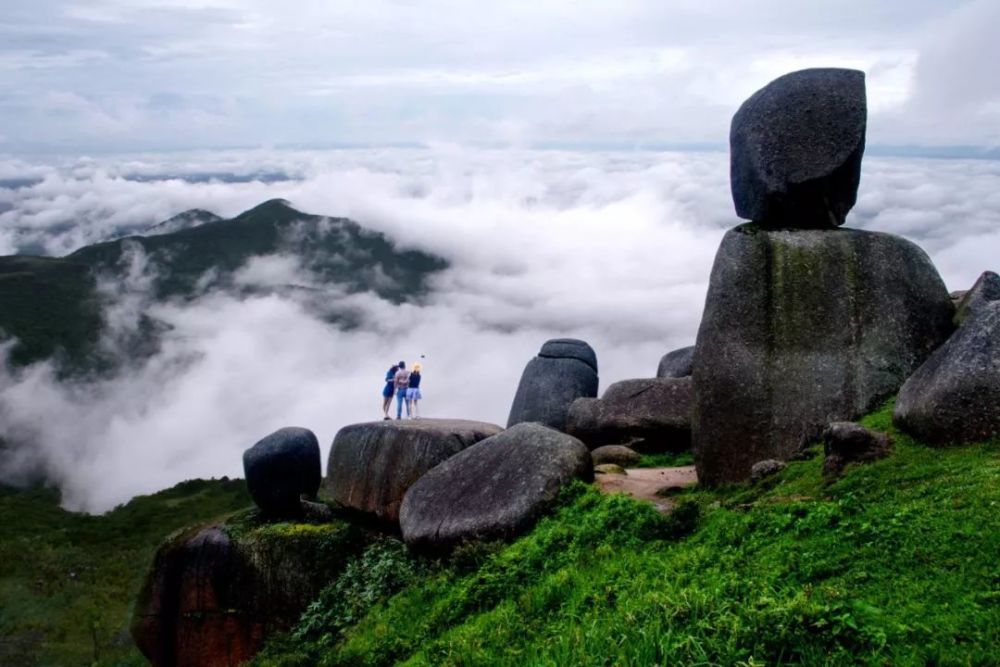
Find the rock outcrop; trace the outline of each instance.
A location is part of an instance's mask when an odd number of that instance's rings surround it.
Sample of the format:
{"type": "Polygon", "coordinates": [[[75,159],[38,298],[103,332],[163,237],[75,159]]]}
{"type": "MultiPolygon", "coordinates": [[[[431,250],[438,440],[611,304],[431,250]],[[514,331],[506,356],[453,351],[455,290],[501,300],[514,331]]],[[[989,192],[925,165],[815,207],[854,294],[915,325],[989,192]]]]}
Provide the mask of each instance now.
{"type": "Polygon", "coordinates": [[[593,464],[596,466],[604,464],[615,464],[621,466],[631,466],[640,462],[641,458],[640,454],[628,447],[621,445],[606,445],[594,449],[591,453],[593,464]]]}
{"type": "Polygon", "coordinates": [[[787,467],[785,462],[773,459],[767,459],[754,463],[751,468],[750,481],[755,484],[759,483],[764,480],[775,475],[787,467]]]}
{"type": "Polygon", "coordinates": [[[832,228],[843,224],[856,199],[866,132],[866,95],[864,73],[856,70],[830,68],[796,71],[778,78],[746,100],[733,117],[730,135],[732,193],[738,216],[768,228],[832,228]]]}
{"type": "Polygon", "coordinates": [[[658,378],[679,378],[691,376],[692,372],[693,359],[695,350],[695,346],[690,346],[671,351],[662,357],[659,363],[656,376],[658,378]]]}
{"type": "Polygon", "coordinates": [[[596,397],[598,388],[597,360],[595,352],[586,342],[573,339],[553,339],[543,345],[538,355],[528,363],[523,373],[509,415],[507,427],[526,422],[537,422],[561,431],[565,430],[567,413],[570,405],[575,399],[583,397],[596,397]]]}
{"type": "Polygon", "coordinates": [[[243,455],[243,463],[248,490],[255,503],[266,513],[276,516],[298,516],[301,511],[301,497],[314,498],[321,482],[321,458],[318,440],[309,429],[288,426],[270,434],[245,451],[243,455]]]}
{"type": "Polygon", "coordinates": [[[983,310],[987,304],[1000,300],[1000,276],[991,271],[986,271],[979,277],[970,290],[963,293],[957,304],[956,312],[954,320],[957,325],[961,325],[970,317],[983,310]]]}
{"type": "Polygon", "coordinates": [[[135,606],[131,629],[134,642],[154,667],[231,667],[254,657],[270,634],[290,629],[310,602],[342,570],[347,558],[361,548],[362,540],[358,531],[341,522],[320,525],[283,523],[247,529],[218,525],[193,529],[168,540],[158,551],[135,606]]]}
{"type": "Polygon", "coordinates": [[[894,411],[894,423],[901,429],[928,443],[941,444],[980,441],[1000,435],[1000,302],[992,302],[984,305],[978,313],[971,317],[906,381],[899,393],[894,411]]]}
{"type": "Polygon", "coordinates": [[[567,432],[591,447],[613,444],[626,444],[643,453],[675,452],[689,450],[691,443],[691,424],[694,396],[692,378],[656,378],[624,380],[611,385],[600,399],[577,399],[570,407],[566,425],[567,432]]]}
{"type": "Polygon", "coordinates": [[[443,551],[463,542],[477,540],[508,539],[529,529],[554,501],[561,487],[575,479],[592,480],[593,474],[590,452],[582,443],[570,436],[536,423],[525,423],[516,425],[457,454],[427,473],[407,491],[400,512],[400,525],[404,540],[413,547],[432,551],[443,551]]]}
{"type": "Polygon", "coordinates": [[[366,514],[382,522],[393,523],[398,522],[400,505],[406,492],[422,475],[442,462],[482,440],[503,431],[500,426],[477,421],[442,419],[422,419],[418,420],[370,422],[346,426],[336,434],[328,458],[327,474],[323,484],[324,493],[337,505],[366,514]]]}
{"type": "Polygon", "coordinates": [[[845,466],[851,463],[862,463],[874,461],[888,456],[892,449],[892,443],[887,435],[873,431],[853,422],[835,422],[828,425],[823,434],[825,458],[823,468],[825,474],[831,476],[839,475],[845,466]]]}
{"type": "Polygon", "coordinates": [[[746,224],[726,233],[715,260],[698,339],[693,378],[695,386],[694,448],[700,482],[713,485],[746,479],[754,462],[768,458],[787,459],[809,440],[818,437],[828,422],[857,418],[897,391],[904,381],[952,333],[953,306],[943,283],[926,254],[912,242],[887,234],[846,229],[770,231],[746,224]]]}

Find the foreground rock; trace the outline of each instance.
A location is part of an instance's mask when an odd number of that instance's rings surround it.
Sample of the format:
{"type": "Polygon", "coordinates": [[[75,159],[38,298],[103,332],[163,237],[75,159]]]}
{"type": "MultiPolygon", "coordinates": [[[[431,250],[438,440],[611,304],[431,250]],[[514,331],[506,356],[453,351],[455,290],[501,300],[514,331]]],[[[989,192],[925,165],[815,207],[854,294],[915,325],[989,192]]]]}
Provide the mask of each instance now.
{"type": "Polygon", "coordinates": [[[482,422],[445,419],[422,419],[418,420],[369,422],[344,427],[336,435],[329,454],[324,490],[328,497],[340,506],[364,513],[382,522],[393,523],[398,522],[400,505],[407,490],[430,469],[478,442],[501,432],[501,426],[482,422]]]}
{"type": "Polygon", "coordinates": [[[321,482],[321,458],[318,440],[310,430],[296,427],[287,427],[270,434],[245,451],[243,457],[245,476],[249,492],[257,506],[266,513],[277,516],[297,516],[301,510],[301,497],[314,498],[321,482]]]}
{"type": "Polygon", "coordinates": [[[979,277],[970,290],[963,293],[958,303],[954,320],[957,325],[961,325],[970,317],[983,310],[987,304],[1000,300],[1000,276],[991,271],[986,271],[979,277]]]}
{"type": "Polygon", "coordinates": [[[1000,301],[985,304],[980,312],[966,321],[905,383],[899,393],[894,412],[894,423],[901,429],[928,443],[941,444],[982,441],[1000,434],[1000,301]]]}
{"type": "Polygon", "coordinates": [[[575,399],[582,397],[596,397],[598,388],[597,358],[594,350],[584,341],[573,339],[554,339],[545,343],[537,356],[528,363],[523,373],[514,398],[507,425],[508,427],[525,422],[537,422],[561,431],[565,430],[567,413],[570,405],[575,399]]]}
{"type": "Polygon", "coordinates": [[[866,132],[866,91],[863,71],[843,69],[807,69],[779,77],[745,101],[733,118],[730,132],[732,193],[738,215],[768,228],[832,228],[843,224],[856,199],[866,132]]]}
{"type": "Polygon", "coordinates": [[[745,224],[726,233],[715,260],[698,339],[693,378],[696,390],[693,441],[700,482],[710,485],[746,480],[754,462],[765,459],[788,459],[832,421],[856,419],[897,391],[908,376],[951,334],[953,309],[947,290],[926,254],[914,244],[892,235],[847,229],[829,230],[769,231],[745,224]]]}
{"type": "Polygon", "coordinates": [[[873,431],[853,422],[835,422],[828,425],[823,434],[825,458],[823,468],[824,474],[832,476],[839,475],[847,464],[871,462],[886,457],[891,453],[892,445],[889,437],[885,434],[873,431]]]}
{"type": "Polygon", "coordinates": [[[509,539],[528,530],[551,505],[562,486],[575,479],[590,480],[593,476],[590,453],[584,445],[574,438],[539,424],[527,423],[514,426],[463,451],[431,470],[412,486],[406,494],[400,512],[400,524],[404,540],[413,547],[433,551],[443,551],[463,542],[478,540],[509,539]]]}
{"type": "Polygon", "coordinates": [[[603,464],[615,464],[619,466],[631,466],[640,462],[641,458],[640,454],[628,447],[619,445],[607,445],[594,449],[591,453],[593,464],[596,466],[603,464]]]}
{"type": "Polygon", "coordinates": [[[767,478],[773,476],[787,467],[787,463],[773,459],[767,459],[753,464],[750,477],[751,482],[755,484],[760,482],[767,478]]]}
{"type": "Polygon", "coordinates": [[[691,444],[691,424],[694,396],[692,378],[655,378],[626,380],[612,384],[600,399],[579,399],[570,406],[566,427],[568,433],[581,440],[590,447],[599,447],[603,445],[628,443],[636,452],[651,453],[687,451],[691,444]]]}
{"type": "Polygon", "coordinates": [[[247,661],[257,653],[270,635],[292,628],[310,602],[341,571],[348,557],[360,549],[361,540],[358,532],[344,524],[309,525],[285,523],[234,532],[231,526],[219,525],[187,531],[160,546],[136,603],[130,631],[137,646],[154,667],[227,667],[247,661]]]}
{"type": "Polygon", "coordinates": [[[678,378],[691,376],[695,346],[690,346],[672,351],[663,356],[659,363],[656,376],[658,378],[678,378]]]}

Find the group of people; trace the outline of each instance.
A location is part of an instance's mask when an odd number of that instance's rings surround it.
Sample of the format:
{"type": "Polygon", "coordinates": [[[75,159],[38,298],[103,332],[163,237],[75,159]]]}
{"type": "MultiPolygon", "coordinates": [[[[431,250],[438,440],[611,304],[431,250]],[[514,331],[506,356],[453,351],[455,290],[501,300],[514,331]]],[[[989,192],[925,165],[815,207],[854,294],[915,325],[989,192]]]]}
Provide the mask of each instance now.
{"type": "Polygon", "coordinates": [[[402,419],[402,410],[405,402],[407,418],[419,419],[418,404],[422,397],[420,388],[422,367],[420,363],[414,364],[412,371],[408,370],[404,361],[400,361],[388,370],[385,377],[385,385],[382,391],[384,420],[390,420],[389,410],[394,395],[397,401],[396,419],[402,419]]]}

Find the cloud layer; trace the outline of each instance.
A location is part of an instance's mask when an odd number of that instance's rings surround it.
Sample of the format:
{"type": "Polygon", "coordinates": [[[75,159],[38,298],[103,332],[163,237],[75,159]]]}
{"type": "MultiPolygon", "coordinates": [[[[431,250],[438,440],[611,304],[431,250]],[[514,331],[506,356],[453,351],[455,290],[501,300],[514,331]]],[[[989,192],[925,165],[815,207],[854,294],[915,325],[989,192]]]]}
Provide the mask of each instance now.
{"type": "MultiPolygon", "coordinates": [[[[326,451],[338,427],[379,417],[381,378],[392,361],[423,359],[426,370],[425,414],[504,422],[521,370],[545,339],[558,336],[584,337],[598,350],[602,388],[619,379],[652,375],[661,354],[694,341],[715,249],[725,229],[737,223],[729,196],[727,156],[715,153],[473,150],[442,146],[432,149],[171,154],[50,164],[0,163],[0,178],[30,177],[38,182],[0,191],[10,210],[0,213],[0,248],[35,246],[60,255],[82,244],[145,227],[188,208],[200,207],[228,217],[271,197],[284,197],[306,212],[350,217],[404,245],[448,257],[453,267],[436,279],[433,296],[421,305],[392,305],[369,295],[346,295],[308,275],[293,256],[279,255],[251,260],[237,276],[239,285],[307,285],[322,291],[280,290],[252,298],[211,291],[191,302],[148,303],[148,277],[157,268],[135,255],[128,281],[105,284],[115,332],[125,337],[142,307],[172,326],[159,355],[117,378],[82,384],[60,383],[49,365],[0,374],[0,433],[36,443],[3,466],[7,477],[39,465],[63,485],[68,506],[96,511],[191,476],[241,475],[241,450],[280,426],[299,425],[315,430],[326,451]],[[359,312],[364,325],[348,333],[323,322],[316,305],[359,312]],[[266,180],[203,181],[202,174],[270,174],[266,180]]],[[[951,289],[967,288],[981,271],[991,267],[1000,244],[1000,164],[996,161],[866,159],[861,194],[848,225],[898,233],[920,243],[931,255],[951,289]]]]}
{"type": "Polygon", "coordinates": [[[138,150],[209,146],[450,141],[520,144],[542,142],[721,142],[733,110],[748,94],[785,71],[808,66],[853,66],[867,71],[872,114],[871,143],[996,144],[1000,141],[1000,90],[992,69],[1000,54],[992,29],[1000,20],[1000,8],[994,0],[969,0],[945,3],[923,0],[782,2],[624,0],[616,3],[545,0],[488,4],[441,0],[402,3],[390,0],[343,4],[317,0],[299,0],[293,9],[264,0],[173,0],[152,5],[136,0],[8,0],[0,30],[0,122],[4,150],[19,152],[138,150]]]}

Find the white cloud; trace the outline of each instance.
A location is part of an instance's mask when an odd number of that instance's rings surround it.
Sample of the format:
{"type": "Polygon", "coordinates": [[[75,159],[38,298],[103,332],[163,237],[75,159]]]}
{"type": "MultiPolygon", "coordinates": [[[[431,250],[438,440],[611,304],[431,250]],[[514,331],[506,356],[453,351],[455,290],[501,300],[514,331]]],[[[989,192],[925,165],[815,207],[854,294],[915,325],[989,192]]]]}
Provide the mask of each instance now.
{"type": "MultiPolygon", "coordinates": [[[[268,198],[283,197],[307,212],[350,217],[406,246],[446,256],[453,267],[435,280],[434,293],[421,305],[392,305],[368,295],[347,295],[303,272],[296,258],[282,255],[252,259],[237,275],[238,284],[262,287],[309,286],[243,298],[213,292],[193,301],[156,305],[153,313],[171,325],[161,352],[146,365],[122,377],[89,384],[60,384],[46,365],[0,377],[0,425],[9,433],[32,436],[49,472],[63,482],[70,505],[96,510],[192,476],[241,475],[241,450],[280,426],[299,425],[314,429],[326,449],[340,426],[379,417],[381,377],[390,362],[426,357],[426,415],[472,418],[504,423],[522,368],[546,338],[571,335],[589,340],[598,353],[603,387],[619,379],[652,375],[661,354],[694,341],[715,250],[725,229],[737,223],[729,195],[727,155],[720,153],[587,152],[465,149],[443,144],[432,150],[404,149],[198,153],[73,160],[54,166],[0,161],[0,177],[27,169],[43,181],[6,194],[15,208],[0,215],[0,244],[30,240],[62,253],[115,231],[143,227],[194,206],[229,217],[268,198]],[[205,174],[234,170],[291,173],[295,180],[271,183],[193,183],[178,179],[139,182],[123,174],[205,174]],[[342,333],[321,320],[314,305],[360,313],[364,326],[342,333]]],[[[983,269],[992,269],[1000,239],[1000,162],[867,158],[859,200],[848,225],[902,234],[922,245],[938,265],[950,289],[966,289],[983,269]]],[[[135,256],[130,280],[105,288],[120,306],[111,312],[120,337],[126,337],[146,299],[149,266],[135,256]]]]}

